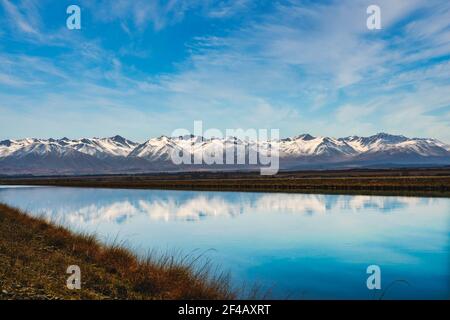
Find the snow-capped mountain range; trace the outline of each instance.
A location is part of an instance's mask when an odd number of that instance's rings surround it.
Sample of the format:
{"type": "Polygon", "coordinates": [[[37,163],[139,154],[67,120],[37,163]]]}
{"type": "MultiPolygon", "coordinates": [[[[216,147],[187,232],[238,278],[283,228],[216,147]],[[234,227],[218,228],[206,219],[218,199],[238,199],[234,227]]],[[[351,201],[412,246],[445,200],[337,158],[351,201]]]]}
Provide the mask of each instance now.
{"type": "Polygon", "coordinates": [[[234,148],[239,145],[244,147],[246,151],[265,148],[269,145],[279,148],[280,169],[326,169],[360,167],[383,167],[424,165],[433,166],[450,165],[450,145],[431,138],[408,138],[404,136],[380,133],[369,137],[350,136],[342,138],[324,137],[314,137],[308,134],[283,139],[258,142],[241,140],[235,137],[206,139],[198,136],[169,137],[163,136],[151,139],[141,144],[119,136],[107,138],[59,139],[39,139],[33,138],[0,141],[0,175],[29,174],[95,174],[118,173],[137,173],[167,171],[224,170],[253,169],[257,167],[248,165],[175,165],[171,160],[171,154],[176,150],[189,150],[193,157],[197,154],[213,154],[218,147],[226,151],[234,148]]]}

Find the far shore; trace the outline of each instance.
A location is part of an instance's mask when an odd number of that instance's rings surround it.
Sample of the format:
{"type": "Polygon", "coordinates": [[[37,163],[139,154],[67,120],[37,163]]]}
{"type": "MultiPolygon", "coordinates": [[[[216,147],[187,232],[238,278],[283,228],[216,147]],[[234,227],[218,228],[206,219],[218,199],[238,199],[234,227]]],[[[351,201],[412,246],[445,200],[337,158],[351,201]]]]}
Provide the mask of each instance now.
{"type": "Polygon", "coordinates": [[[299,171],[281,172],[273,176],[262,176],[255,172],[197,172],[175,173],[163,173],[128,175],[90,175],[82,176],[0,177],[0,185],[31,185],[54,186],[109,188],[159,189],[178,190],[223,191],[258,192],[280,192],[303,193],[391,195],[420,196],[450,197],[450,168],[409,168],[407,169],[387,169],[381,170],[371,169],[315,171],[299,171]]]}

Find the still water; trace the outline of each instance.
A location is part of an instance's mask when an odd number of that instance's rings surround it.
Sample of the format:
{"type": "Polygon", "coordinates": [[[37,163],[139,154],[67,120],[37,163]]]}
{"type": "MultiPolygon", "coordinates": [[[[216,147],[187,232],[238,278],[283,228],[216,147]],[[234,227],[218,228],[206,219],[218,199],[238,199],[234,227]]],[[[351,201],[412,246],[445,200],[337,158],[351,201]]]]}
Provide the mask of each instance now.
{"type": "Polygon", "coordinates": [[[450,198],[393,197],[301,194],[223,192],[135,190],[52,187],[0,187],[0,201],[25,210],[35,215],[42,215],[78,231],[95,232],[102,240],[107,242],[117,238],[124,241],[140,255],[154,249],[164,252],[178,250],[195,255],[205,252],[206,256],[222,269],[231,273],[233,283],[238,286],[257,284],[270,291],[272,298],[307,299],[376,299],[383,295],[384,299],[450,299],[450,198]],[[378,265],[381,270],[381,290],[368,290],[366,282],[369,275],[365,272],[369,265],[378,265]]]}

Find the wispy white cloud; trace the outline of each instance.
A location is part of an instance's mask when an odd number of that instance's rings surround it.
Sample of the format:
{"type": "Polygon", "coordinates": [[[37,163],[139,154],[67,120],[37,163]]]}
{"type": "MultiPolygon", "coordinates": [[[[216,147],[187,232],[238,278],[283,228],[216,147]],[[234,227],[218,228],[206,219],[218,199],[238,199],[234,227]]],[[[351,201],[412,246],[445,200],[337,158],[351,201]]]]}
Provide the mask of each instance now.
{"type": "Polygon", "coordinates": [[[207,11],[207,15],[211,17],[218,18],[222,18],[232,16],[243,11],[247,10],[252,4],[250,0],[229,0],[225,1],[220,1],[216,6],[211,8],[207,11]]]}
{"type": "Polygon", "coordinates": [[[82,1],[83,6],[97,12],[94,18],[104,22],[109,22],[121,20],[122,28],[129,32],[129,27],[124,21],[131,21],[134,27],[142,31],[151,25],[154,30],[160,30],[169,25],[179,22],[183,19],[186,12],[192,7],[197,5],[198,1],[182,0],[174,0],[164,1],[154,0],[150,1],[142,0],[129,1],[125,0],[117,0],[113,2],[100,0],[95,2],[89,1],[82,1]]]}
{"type": "Polygon", "coordinates": [[[41,23],[37,8],[36,2],[29,0],[21,1],[17,6],[8,0],[1,0],[1,4],[8,15],[9,21],[11,24],[17,26],[20,31],[28,34],[37,35],[38,33],[38,29],[41,23]]]}
{"type": "Polygon", "coordinates": [[[248,0],[227,0],[223,1],[209,0],[150,0],[136,0],[132,1],[124,0],[117,0],[113,2],[104,0],[94,1],[84,0],[82,2],[83,6],[96,11],[95,18],[103,22],[111,22],[119,20],[124,31],[129,33],[130,23],[141,32],[151,26],[155,31],[159,31],[169,26],[182,22],[186,15],[195,10],[205,16],[212,18],[228,18],[245,11],[251,6],[252,1],[248,0]]]}
{"type": "MultiPolygon", "coordinates": [[[[176,64],[172,72],[154,74],[125,63],[123,58],[135,55],[148,60],[150,55],[133,41],[118,51],[109,50],[98,38],[85,39],[83,34],[67,36],[66,30],[48,31],[42,24],[38,10],[31,10],[36,3],[30,0],[15,4],[8,0],[0,0],[17,32],[32,43],[63,47],[67,50],[56,59],[39,57],[31,53],[18,55],[0,54],[0,82],[4,87],[28,88],[26,100],[17,92],[3,93],[0,105],[6,121],[18,120],[21,114],[18,110],[27,110],[29,127],[33,127],[33,117],[38,118],[47,113],[49,132],[64,118],[71,117],[73,125],[72,132],[76,132],[76,126],[95,135],[94,130],[102,130],[105,134],[126,133],[132,138],[142,140],[150,135],[169,134],[176,128],[190,126],[194,120],[201,119],[210,127],[262,127],[281,128],[284,136],[305,132],[330,135],[369,134],[379,130],[418,136],[427,134],[450,142],[448,113],[433,115],[432,111],[450,105],[448,98],[450,66],[447,58],[450,53],[449,4],[441,1],[378,1],[382,11],[382,31],[368,31],[365,24],[367,1],[344,1],[306,5],[301,1],[276,2],[272,11],[250,16],[221,35],[201,34],[186,43],[187,57],[176,64]],[[86,123],[87,115],[93,120],[86,123]],[[21,27],[19,21],[28,24],[21,27]]],[[[215,19],[224,18],[249,10],[254,3],[246,1],[225,1],[215,4],[210,1],[117,1],[82,2],[85,7],[97,9],[94,19],[103,23],[119,23],[122,30],[133,36],[151,27],[156,33],[182,21],[193,8],[200,10],[204,16],[215,19]]],[[[11,126],[3,126],[0,135],[12,134],[17,131],[11,126]]],[[[55,131],[68,130],[62,127],[55,131]]]]}
{"type": "MultiPolygon", "coordinates": [[[[449,28],[447,16],[448,7],[438,2],[415,1],[411,2],[401,1],[397,2],[381,1],[385,31],[372,35],[365,27],[365,0],[356,3],[340,2],[334,6],[320,5],[304,8],[301,4],[292,6],[279,5],[278,11],[265,18],[249,24],[224,38],[213,37],[201,38],[193,50],[188,66],[178,74],[165,80],[175,94],[184,97],[177,100],[184,107],[188,101],[191,106],[207,105],[196,97],[198,93],[209,102],[220,101],[219,106],[235,114],[244,110],[258,122],[280,127],[280,121],[267,121],[258,101],[276,111],[281,104],[293,112],[277,113],[290,119],[290,125],[281,127],[290,134],[301,128],[319,133],[340,134],[369,134],[378,131],[389,131],[415,135],[433,134],[445,140],[450,140],[449,130],[441,130],[449,125],[440,118],[424,114],[447,103],[445,91],[449,91],[448,59],[430,65],[426,59],[450,54],[449,48],[433,46],[444,36],[449,28]],[[423,31],[427,36],[414,37],[410,22],[404,29],[401,25],[410,13],[426,12],[425,16],[415,19],[417,25],[428,23],[430,15],[440,20],[435,27],[423,31]],[[389,28],[397,28],[399,33],[404,33],[410,42],[386,38],[389,28]],[[412,58],[410,43],[417,43],[430,50],[412,58]],[[317,104],[337,104],[335,113],[331,107],[322,110],[319,116],[311,114],[308,109],[317,110],[317,104]],[[339,92],[353,96],[354,101],[350,109],[346,101],[339,107],[339,92]],[[408,114],[408,119],[418,125],[408,127],[393,118],[401,119],[403,114],[408,114]],[[434,93],[439,99],[435,98],[422,88],[435,88],[434,93]],[[424,65],[411,65],[422,61],[424,65]]],[[[243,115],[240,122],[251,123],[243,115]]]]}

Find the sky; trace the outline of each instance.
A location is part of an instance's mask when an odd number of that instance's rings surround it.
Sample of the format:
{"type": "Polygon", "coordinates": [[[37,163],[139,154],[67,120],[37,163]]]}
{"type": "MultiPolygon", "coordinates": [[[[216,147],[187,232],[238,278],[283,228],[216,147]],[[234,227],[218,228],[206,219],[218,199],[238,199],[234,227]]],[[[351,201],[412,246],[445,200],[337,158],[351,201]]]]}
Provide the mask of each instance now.
{"type": "Polygon", "coordinates": [[[193,131],[194,120],[202,120],[204,129],[279,129],[281,137],[310,133],[316,136],[342,137],[352,135],[366,136],[382,132],[417,137],[434,137],[450,144],[450,2],[446,0],[339,0],[334,1],[268,0],[166,0],[114,0],[0,0],[0,140],[30,137],[47,138],[107,137],[118,134],[139,142],[183,128],[193,131]],[[66,25],[68,6],[73,4],[81,7],[81,30],[69,30],[66,25]],[[367,29],[367,7],[373,4],[380,6],[381,29],[367,29]]]}

